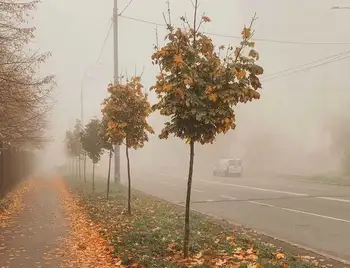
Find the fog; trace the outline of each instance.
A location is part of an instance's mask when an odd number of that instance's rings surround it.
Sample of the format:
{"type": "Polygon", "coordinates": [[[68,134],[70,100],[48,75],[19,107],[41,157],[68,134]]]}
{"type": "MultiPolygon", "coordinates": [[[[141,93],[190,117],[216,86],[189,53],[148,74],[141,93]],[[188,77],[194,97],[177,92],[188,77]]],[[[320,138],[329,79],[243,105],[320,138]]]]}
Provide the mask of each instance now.
{"type": "MultiPolygon", "coordinates": [[[[260,54],[259,64],[266,70],[262,80],[261,99],[238,106],[236,110],[237,128],[226,135],[219,135],[213,145],[196,145],[195,172],[211,172],[216,161],[222,157],[236,157],[242,159],[246,171],[253,174],[331,174],[340,172],[341,152],[335,138],[336,133],[343,133],[344,124],[340,123],[349,113],[350,92],[348,84],[349,60],[331,58],[303,67],[299,66],[349,50],[350,34],[346,26],[350,16],[350,10],[331,10],[331,6],[346,6],[348,1],[311,0],[307,1],[249,0],[225,0],[217,1],[201,0],[201,8],[213,21],[204,27],[203,31],[224,35],[239,36],[242,28],[256,12],[259,17],[255,25],[256,48],[260,54]],[[290,68],[290,72],[280,72],[290,68]]],[[[84,123],[94,116],[100,116],[100,105],[106,94],[107,84],[113,80],[113,34],[104,42],[111,20],[113,1],[62,0],[58,1],[48,0],[43,2],[35,15],[37,31],[36,46],[43,50],[52,52],[53,56],[45,65],[45,72],[56,74],[58,83],[55,93],[57,103],[50,116],[51,127],[48,133],[54,140],[45,150],[40,164],[47,168],[66,162],[63,142],[66,129],[73,128],[76,118],[80,118],[80,87],[84,89],[84,123]]],[[[121,17],[120,21],[119,34],[120,71],[129,74],[140,73],[144,66],[142,79],[147,91],[154,82],[157,68],[151,64],[152,45],[156,42],[155,25],[121,17]]],[[[187,170],[189,149],[183,141],[173,138],[161,141],[155,134],[142,150],[131,152],[132,169],[153,171],[163,169],[185,174],[187,170]]],[[[166,1],[152,0],[144,1],[134,0],[123,15],[137,19],[163,24],[162,12],[166,11],[166,1]]],[[[189,16],[192,12],[190,0],[171,1],[173,23],[179,23],[179,17],[185,13],[189,16]]],[[[149,120],[158,134],[166,118],[154,113],[149,120]]],[[[216,44],[237,44],[239,39],[214,35],[213,39],[216,44]]],[[[105,174],[107,169],[106,155],[98,166],[98,173],[105,174]]],[[[165,32],[163,27],[158,27],[158,34],[162,43],[165,32]]],[[[120,10],[128,4],[129,0],[120,0],[120,10]]],[[[125,166],[124,151],[121,147],[122,166],[125,166]]],[[[155,94],[150,92],[150,102],[155,103],[155,94]]]]}

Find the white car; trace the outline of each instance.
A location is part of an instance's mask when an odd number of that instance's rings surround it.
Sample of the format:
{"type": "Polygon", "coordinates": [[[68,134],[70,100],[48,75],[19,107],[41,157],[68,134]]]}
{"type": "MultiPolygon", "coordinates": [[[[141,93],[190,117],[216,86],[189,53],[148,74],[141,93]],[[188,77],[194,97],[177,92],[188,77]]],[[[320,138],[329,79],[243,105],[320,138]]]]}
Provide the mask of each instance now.
{"type": "Polygon", "coordinates": [[[241,177],[243,173],[243,168],[241,159],[231,159],[227,158],[229,159],[220,159],[219,163],[215,166],[213,173],[214,176],[227,176],[225,177],[232,176],[236,176],[241,177]]]}

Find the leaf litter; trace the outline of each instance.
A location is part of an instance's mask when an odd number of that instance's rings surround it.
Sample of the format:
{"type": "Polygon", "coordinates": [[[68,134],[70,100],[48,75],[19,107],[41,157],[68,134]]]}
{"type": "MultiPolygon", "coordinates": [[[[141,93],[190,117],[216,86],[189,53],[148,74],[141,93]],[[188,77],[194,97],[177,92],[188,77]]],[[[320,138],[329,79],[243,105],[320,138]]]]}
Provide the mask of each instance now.
{"type": "MultiPolygon", "coordinates": [[[[79,224],[80,231],[90,226],[96,231],[95,235],[104,237],[103,246],[109,249],[104,252],[118,257],[105,257],[108,262],[123,267],[210,267],[218,268],[223,267],[257,268],[268,267],[280,268],[297,267],[307,268],[326,267],[304,257],[294,256],[274,247],[255,240],[247,235],[211,222],[203,216],[195,214],[191,215],[191,254],[189,258],[183,259],[182,251],[183,239],[183,225],[184,213],[177,206],[148,196],[138,192],[133,197],[132,203],[134,213],[130,217],[126,212],[127,190],[122,186],[114,187],[110,199],[105,199],[105,185],[97,184],[95,192],[91,192],[90,185],[77,185],[77,181],[73,181],[72,190],[76,198],[75,209],[86,215],[76,214],[78,218],[89,224],[85,227],[79,224]]],[[[111,267],[102,265],[98,267],[111,267]]]]}
{"type": "Polygon", "coordinates": [[[32,190],[35,184],[33,178],[30,178],[20,183],[14,190],[10,192],[1,200],[0,201],[0,228],[4,228],[8,226],[11,222],[11,218],[15,215],[16,215],[22,211],[24,207],[24,199],[27,193],[32,190]]]}
{"type": "Polygon", "coordinates": [[[117,263],[121,261],[113,256],[113,249],[99,233],[102,227],[99,223],[94,222],[88,218],[87,214],[83,207],[79,206],[68,189],[65,182],[60,178],[56,178],[55,184],[60,194],[60,201],[65,211],[69,218],[71,226],[71,232],[68,238],[63,239],[62,247],[57,250],[55,254],[64,258],[64,260],[60,267],[64,268],[73,267],[85,268],[94,267],[120,267],[117,263]]]}

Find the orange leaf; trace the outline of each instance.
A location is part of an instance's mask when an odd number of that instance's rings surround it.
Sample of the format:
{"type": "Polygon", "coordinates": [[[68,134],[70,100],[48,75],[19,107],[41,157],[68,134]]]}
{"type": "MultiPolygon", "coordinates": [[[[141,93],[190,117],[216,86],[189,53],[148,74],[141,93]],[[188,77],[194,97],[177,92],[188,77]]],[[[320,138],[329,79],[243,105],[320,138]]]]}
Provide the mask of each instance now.
{"type": "Polygon", "coordinates": [[[282,253],[277,253],[276,256],[277,259],[284,259],[285,257],[286,256],[282,253]]]}
{"type": "Polygon", "coordinates": [[[172,85],[170,84],[166,84],[163,88],[163,90],[167,92],[172,90],[172,85]]]}
{"type": "Polygon", "coordinates": [[[249,28],[244,27],[244,28],[241,34],[242,34],[242,35],[244,39],[248,39],[250,37],[251,33],[251,29],[249,28]]]}
{"type": "Polygon", "coordinates": [[[209,17],[205,16],[203,16],[202,19],[204,22],[211,22],[211,19],[209,17]]]}
{"type": "Polygon", "coordinates": [[[213,101],[214,103],[217,99],[217,94],[213,93],[209,95],[209,99],[213,101]]]}
{"type": "Polygon", "coordinates": [[[212,93],[213,89],[211,86],[207,86],[205,92],[208,94],[212,93]]]}
{"type": "Polygon", "coordinates": [[[246,73],[245,70],[240,70],[242,71],[236,71],[235,73],[238,79],[243,79],[241,78],[245,77],[246,73]]]}
{"type": "Polygon", "coordinates": [[[183,64],[184,62],[181,56],[179,55],[175,55],[174,58],[175,63],[179,64],[183,64]]]}

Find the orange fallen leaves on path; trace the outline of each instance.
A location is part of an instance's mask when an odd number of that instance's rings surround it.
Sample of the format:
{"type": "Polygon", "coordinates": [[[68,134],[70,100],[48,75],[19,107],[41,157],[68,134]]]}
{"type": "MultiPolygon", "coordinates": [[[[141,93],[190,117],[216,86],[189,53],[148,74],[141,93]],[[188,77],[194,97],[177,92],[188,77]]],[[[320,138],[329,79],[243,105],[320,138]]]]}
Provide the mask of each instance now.
{"type": "Polygon", "coordinates": [[[104,238],[103,239],[99,232],[102,227],[89,219],[87,213],[82,206],[79,205],[78,202],[69,191],[66,184],[62,178],[56,178],[54,182],[57,190],[59,191],[60,201],[69,218],[71,226],[71,233],[69,237],[65,239],[64,246],[60,249],[58,254],[65,257],[66,260],[61,265],[62,268],[75,267],[79,267],[83,268],[88,267],[99,267],[103,268],[116,267],[123,267],[120,259],[113,257],[113,249],[104,238]]]}
{"type": "Polygon", "coordinates": [[[3,202],[7,204],[6,209],[5,209],[1,211],[0,209],[0,228],[2,228],[6,227],[10,224],[12,216],[17,214],[23,210],[24,206],[24,199],[27,193],[33,189],[34,185],[33,178],[26,180],[21,183],[12,191],[7,194],[4,198],[3,202]]]}

